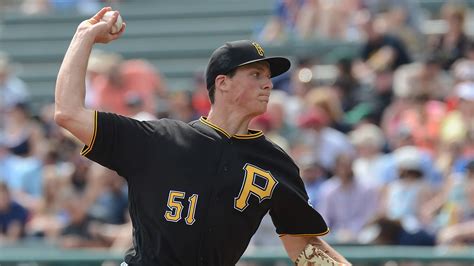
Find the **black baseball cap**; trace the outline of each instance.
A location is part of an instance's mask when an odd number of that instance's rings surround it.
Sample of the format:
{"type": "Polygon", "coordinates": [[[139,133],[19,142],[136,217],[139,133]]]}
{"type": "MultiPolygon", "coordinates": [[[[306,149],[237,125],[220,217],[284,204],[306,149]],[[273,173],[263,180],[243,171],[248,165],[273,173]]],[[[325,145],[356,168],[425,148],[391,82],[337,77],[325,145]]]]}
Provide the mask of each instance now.
{"type": "Polygon", "coordinates": [[[281,57],[265,57],[263,48],[258,43],[248,40],[240,40],[236,41],[228,42],[214,51],[211,56],[206,71],[206,82],[208,91],[214,84],[215,78],[219,75],[224,75],[238,67],[257,62],[264,61],[269,63],[271,77],[275,77],[287,71],[290,67],[290,62],[287,58],[281,57]]]}

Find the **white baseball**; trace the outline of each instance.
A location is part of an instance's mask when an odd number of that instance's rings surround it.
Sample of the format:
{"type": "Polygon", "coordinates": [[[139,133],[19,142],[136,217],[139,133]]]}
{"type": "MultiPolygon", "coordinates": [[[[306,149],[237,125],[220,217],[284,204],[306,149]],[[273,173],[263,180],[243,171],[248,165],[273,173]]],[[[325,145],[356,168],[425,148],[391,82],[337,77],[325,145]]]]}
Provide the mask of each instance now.
{"type": "MultiPolygon", "coordinates": [[[[121,16],[119,14],[115,23],[112,27],[111,32],[113,34],[118,33],[121,29],[123,25],[123,21],[121,16]]],[[[112,19],[113,15],[115,11],[109,11],[105,13],[101,20],[106,22],[112,19]]]]}

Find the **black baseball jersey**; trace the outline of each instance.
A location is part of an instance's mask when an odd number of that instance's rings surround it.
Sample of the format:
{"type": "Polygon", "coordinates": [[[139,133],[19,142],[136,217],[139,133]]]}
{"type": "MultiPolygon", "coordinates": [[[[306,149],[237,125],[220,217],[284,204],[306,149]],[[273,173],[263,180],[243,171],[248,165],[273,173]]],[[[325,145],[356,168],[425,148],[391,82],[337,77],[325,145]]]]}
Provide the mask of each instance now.
{"type": "Polygon", "coordinates": [[[88,158],[116,171],[128,181],[130,213],[134,229],[134,247],[125,255],[125,261],[130,265],[235,265],[243,253],[265,214],[269,211],[278,234],[307,235],[325,235],[328,229],[323,219],[308,203],[308,198],[297,167],[288,155],[277,146],[266,139],[262,132],[249,131],[248,135],[229,136],[225,131],[203,119],[187,123],[166,119],[144,122],[110,113],[96,112],[93,138],[90,144],[84,147],[82,154],[88,158]]]}

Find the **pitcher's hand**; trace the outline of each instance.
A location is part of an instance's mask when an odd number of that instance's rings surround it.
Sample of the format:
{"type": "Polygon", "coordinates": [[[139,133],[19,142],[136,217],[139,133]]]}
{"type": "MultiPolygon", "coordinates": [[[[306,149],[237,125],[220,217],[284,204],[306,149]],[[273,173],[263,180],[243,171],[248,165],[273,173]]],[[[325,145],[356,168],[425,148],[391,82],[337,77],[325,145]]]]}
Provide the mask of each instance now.
{"type": "Polygon", "coordinates": [[[108,43],[117,39],[122,35],[126,27],[124,22],[121,29],[119,32],[112,34],[111,32],[112,28],[116,21],[119,14],[118,10],[113,12],[115,12],[112,18],[108,21],[101,21],[105,13],[112,10],[110,6],[103,8],[96,14],[91,18],[82,22],[78,27],[78,32],[82,31],[86,31],[87,33],[92,35],[94,39],[94,43],[108,43]]]}

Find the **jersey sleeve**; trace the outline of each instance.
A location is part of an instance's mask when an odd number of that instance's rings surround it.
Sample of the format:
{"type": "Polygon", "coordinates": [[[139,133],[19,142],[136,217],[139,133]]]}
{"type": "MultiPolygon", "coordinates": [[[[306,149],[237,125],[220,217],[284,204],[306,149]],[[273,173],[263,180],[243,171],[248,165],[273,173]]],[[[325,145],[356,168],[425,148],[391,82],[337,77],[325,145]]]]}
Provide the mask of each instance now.
{"type": "Polygon", "coordinates": [[[136,175],[143,171],[144,167],[149,159],[150,148],[155,140],[154,136],[157,130],[156,126],[149,122],[142,122],[134,119],[111,113],[100,112],[96,111],[94,121],[94,129],[93,136],[90,143],[84,146],[81,152],[82,155],[110,169],[117,171],[118,174],[126,178],[132,175],[136,175]]]}
{"type": "Polygon", "coordinates": [[[298,174],[290,180],[285,180],[285,182],[280,182],[277,193],[275,193],[270,212],[273,222],[279,235],[322,236],[328,233],[329,229],[321,215],[310,205],[309,200],[302,181],[298,174]]]}

